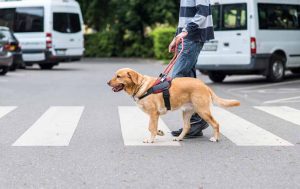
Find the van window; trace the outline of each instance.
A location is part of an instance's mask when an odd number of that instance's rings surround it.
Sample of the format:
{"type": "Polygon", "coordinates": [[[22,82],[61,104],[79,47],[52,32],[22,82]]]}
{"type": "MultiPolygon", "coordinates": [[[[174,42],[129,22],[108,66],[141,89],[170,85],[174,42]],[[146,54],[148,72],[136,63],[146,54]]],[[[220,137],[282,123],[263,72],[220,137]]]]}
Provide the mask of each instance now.
{"type": "Polygon", "coordinates": [[[212,7],[212,14],[213,18],[214,28],[215,31],[234,30],[243,30],[247,29],[247,4],[245,3],[237,3],[239,4],[234,4],[214,5],[212,7]]]}
{"type": "Polygon", "coordinates": [[[285,29],[289,30],[294,29],[299,30],[300,28],[300,6],[294,5],[274,4],[265,4],[260,3],[258,4],[259,20],[259,29],[276,29],[285,30],[285,29]]]}
{"type": "Polygon", "coordinates": [[[246,4],[230,4],[228,5],[223,5],[222,10],[222,17],[223,15],[222,24],[222,30],[238,30],[247,29],[247,17],[246,4]]]}
{"type": "Polygon", "coordinates": [[[43,7],[22,7],[18,8],[14,8],[0,9],[0,25],[9,27],[12,30],[17,33],[20,32],[43,32],[44,30],[44,11],[43,7]]]}
{"type": "Polygon", "coordinates": [[[53,13],[53,18],[54,22],[53,25],[53,29],[58,32],[65,33],[76,33],[81,31],[81,26],[80,21],[79,14],[73,13],[53,13]]]}
{"type": "Polygon", "coordinates": [[[212,13],[213,21],[214,30],[216,31],[220,30],[220,24],[221,26],[220,21],[221,21],[220,18],[220,5],[213,5],[211,9],[212,9],[212,13]]]}

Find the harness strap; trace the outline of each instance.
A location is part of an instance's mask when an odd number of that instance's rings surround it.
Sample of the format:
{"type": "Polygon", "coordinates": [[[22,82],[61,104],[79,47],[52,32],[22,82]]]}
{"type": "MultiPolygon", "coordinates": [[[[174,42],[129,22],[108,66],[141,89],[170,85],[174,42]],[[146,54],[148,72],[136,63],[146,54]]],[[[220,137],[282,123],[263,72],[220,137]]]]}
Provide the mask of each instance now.
{"type": "Polygon", "coordinates": [[[169,89],[165,90],[163,92],[163,97],[165,105],[165,107],[168,109],[166,110],[171,110],[170,97],[169,89]]]}
{"type": "Polygon", "coordinates": [[[171,80],[168,80],[162,83],[160,83],[154,86],[149,89],[148,89],[146,93],[140,97],[139,96],[139,100],[140,100],[152,94],[163,93],[163,97],[165,106],[167,109],[167,110],[171,110],[170,96],[169,89],[169,88],[171,84],[171,80]]]}
{"type": "Polygon", "coordinates": [[[151,88],[147,90],[145,94],[138,98],[140,100],[148,96],[154,92],[153,89],[153,87],[151,87],[151,88]]]}

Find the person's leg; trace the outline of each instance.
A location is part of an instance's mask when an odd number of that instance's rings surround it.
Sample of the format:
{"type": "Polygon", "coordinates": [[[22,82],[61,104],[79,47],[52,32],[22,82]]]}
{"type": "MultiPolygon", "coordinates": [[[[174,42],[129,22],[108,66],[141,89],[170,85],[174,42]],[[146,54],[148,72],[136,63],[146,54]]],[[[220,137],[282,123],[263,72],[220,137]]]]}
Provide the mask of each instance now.
{"type": "MultiPolygon", "coordinates": [[[[196,78],[196,73],[195,66],[197,62],[198,58],[198,57],[203,46],[203,43],[186,40],[184,42],[184,51],[175,64],[174,67],[172,75],[173,78],[178,77],[192,77],[196,78]]],[[[198,115],[194,114],[191,119],[191,127],[189,132],[186,136],[186,138],[192,138],[196,137],[201,136],[203,135],[202,130],[208,127],[208,123],[204,120],[198,115]]],[[[182,132],[182,128],[177,131],[172,131],[172,135],[174,136],[178,136],[182,132]]],[[[178,53],[181,49],[181,46],[179,46],[178,53]]]]}

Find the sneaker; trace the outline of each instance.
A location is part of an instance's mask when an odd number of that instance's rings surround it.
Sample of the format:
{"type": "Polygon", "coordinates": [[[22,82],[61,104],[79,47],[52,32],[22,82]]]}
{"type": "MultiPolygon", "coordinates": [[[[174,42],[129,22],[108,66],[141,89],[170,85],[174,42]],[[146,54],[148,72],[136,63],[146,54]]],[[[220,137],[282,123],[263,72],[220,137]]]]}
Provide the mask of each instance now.
{"type": "MultiPolygon", "coordinates": [[[[197,115],[195,115],[199,117],[198,118],[193,116],[191,120],[191,127],[190,131],[186,134],[185,138],[195,138],[203,136],[203,134],[202,130],[206,129],[209,125],[208,123],[197,115]]],[[[179,136],[181,134],[182,130],[182,128],[176,131],[172,131],[171,134],[174,136],[179,136]]]]}
{"type": "MultiPolygon", "coordinates": [[[[203,136],[203,132],[202,131],[198,131],[196,132],[191,132],[187,133],[185,137],[183,137],[187,139],[190,138],[195,138],[203,136]]],[[[181,134],[182,130],[182,128],[176,131],[172,131],[171,134],[176,137],[177,137],[181,134]]]]}

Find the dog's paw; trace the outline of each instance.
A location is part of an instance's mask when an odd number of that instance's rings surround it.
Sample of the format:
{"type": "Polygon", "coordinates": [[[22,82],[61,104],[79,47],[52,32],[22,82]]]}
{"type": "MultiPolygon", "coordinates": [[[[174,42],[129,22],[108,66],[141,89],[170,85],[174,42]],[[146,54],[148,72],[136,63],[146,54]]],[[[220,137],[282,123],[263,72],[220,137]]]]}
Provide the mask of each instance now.
{"type": "Polygon", "coordinates": [[[164,136],[164,132],[162,130],[158,130],[157,133],[158,136],[164,136]]]}
{"type": "Polygon", "coordinates": [[[144,138],[143,143],[154,143],[154,140],[149,139],[145,139],[144,138]]]}
{"type": "Polygon", "coordinates": [[[211,137],[209,140],[212,142],[219,142],[219,140],[214,137],[211,137]]]}
{"type": "Polygon", "coordinates": [[[178,137],[176,137],[172,139],[174,140],[172,141],[182,141],[182,139],[178,137]]]}

